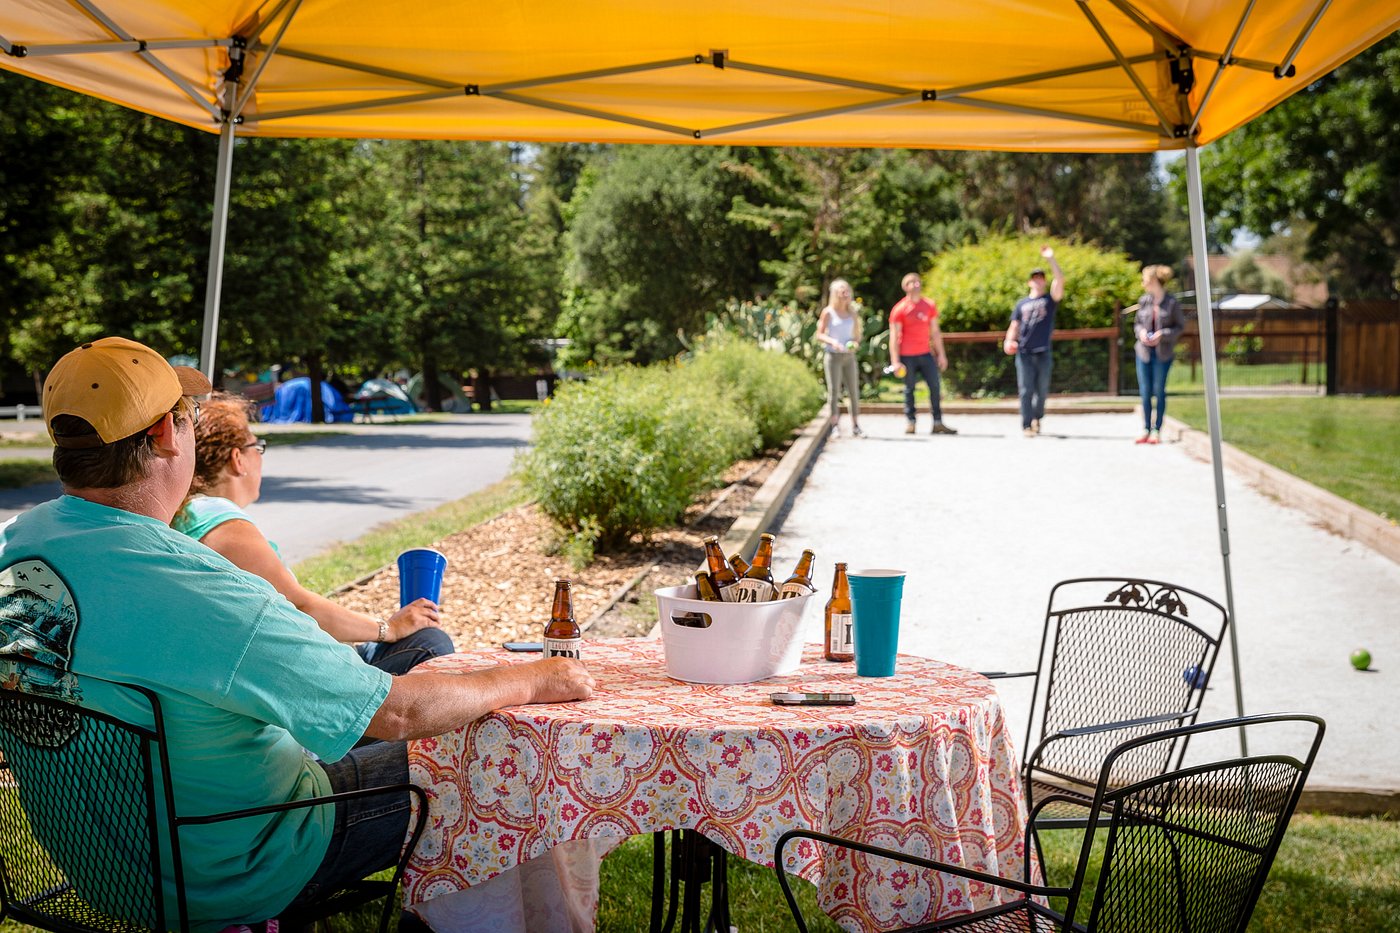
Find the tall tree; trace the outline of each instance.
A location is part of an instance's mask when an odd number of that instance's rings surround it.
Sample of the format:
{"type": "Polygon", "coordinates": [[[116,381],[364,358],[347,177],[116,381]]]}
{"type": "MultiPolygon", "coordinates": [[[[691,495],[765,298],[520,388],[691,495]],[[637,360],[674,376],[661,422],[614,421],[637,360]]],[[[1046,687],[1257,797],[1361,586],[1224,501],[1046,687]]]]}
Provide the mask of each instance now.
{"type": "Polygon", "coordinates": [[[1307,257],[1324,264],[1332,273],[1334,292],[1353,295],[1388,295],[1400,288],[1400,35],[1392,35],[1263,115],[1205,149],[1202,172],[1206,203],[1215,211],[1214,223],[1226,231],[1240,227],[1264,236],[1299,226],[1307,232],[1307,257]]]}
{"type": "Polygon", "coordinates": [[[754,188],[743,173],[732,170],[749,155],[729,148],[649,146],[617,149],[586,167],[568,207],[569,292],[562,321],[566,334],[575,342],[568,357],[577,360],[648,362],[673,355],[682,348],[677,332],[699,330],[706,314],[730,296],[751,296],[764,282],[760,261],[777,253],[769,236],[729,218],[735,198],[749,196],[754,188]]]}

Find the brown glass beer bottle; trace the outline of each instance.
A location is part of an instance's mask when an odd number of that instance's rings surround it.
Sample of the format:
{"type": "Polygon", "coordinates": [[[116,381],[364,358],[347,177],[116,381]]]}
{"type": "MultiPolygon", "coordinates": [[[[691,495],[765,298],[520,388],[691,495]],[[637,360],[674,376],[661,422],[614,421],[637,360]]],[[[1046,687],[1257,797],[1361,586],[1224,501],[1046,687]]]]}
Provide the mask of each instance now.
{"type": "Polygon", "coordinates": [[[744,559],[740,553],[737,552],[729,558],[729,564],[736,574],[736,579],[745,575],[749,568],[749,563],[744,559]]]}
{"type": "Polygon", "coordinates": [[[850,661],[854,659],[851,603],[846,563],[837,563],[830,598],[825,607],[825,659],[832,661],[850,661]]]}
{"type": "Polygon", "coordinates": [[[550,620],[544,631],[544,657],[567,657],[577,659],[581,659],[581,630],[575,618],[571,595],[571,582],[567,580],[557,580],[555,586],[555,590],[550,620]]]}
{"type": "Polygon", "coordinates": [[[710,581],[721,600],[726,599],[724,593],[738,581],[738,574],[734,572],[726,561],[717,537],[712,535],[704,538],[704,546],[710,581]]]}
{"type": "Polygon", "coordinates": [[[711,580],[710,574],[703,570],[696,572],[695,577],[697,592],[697,596],[700,600],[719,602],[721,598],[715,589],[711,580]]]}
{"type": "Polygon", "coordinates": [[[777,588],[772,577],[771,566],[774,538],[772,534],[765,533],[760,536],[760,541],[751,564],[743,576],[726,594],[727,600],[733,602],[763,602],[775,599],[777,595],[777,588]]]}
{"type": "Polygon", "coordinates": [[[804,549],[801,557],[791,576],[784,581],[779,591],[779,599],[786,599],[809,594],[815,592],[815,587],[811,578],[815,553],[809,549],[804,549]]]}

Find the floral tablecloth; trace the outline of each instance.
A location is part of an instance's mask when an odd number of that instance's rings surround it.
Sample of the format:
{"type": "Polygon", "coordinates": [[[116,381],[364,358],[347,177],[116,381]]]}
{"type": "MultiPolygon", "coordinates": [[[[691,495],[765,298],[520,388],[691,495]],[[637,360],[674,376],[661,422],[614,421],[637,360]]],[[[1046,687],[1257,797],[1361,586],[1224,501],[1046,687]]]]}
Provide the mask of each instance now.
{"type": "MultiPolygon", "coordinates": [[[[585,642],[585,659],[598,684],[593,698],[581,703],[519,707],[496,712],[457,732],[410,743],[410,778],[428,792],[430,820],[405,875],[405,903],[411,906],[475,886],[568,840],[614,838],[678,828],[697,830],[738,857],[771,867],[777,837],[800,826],[1019,878],[1025,856],[1024,811],[1015,758],[996,691],[989,681],[972,672],[933,660],[900,655],[896,677],[857,678],[853,664],[825,662],[816,646],[808,646],[798,673],[747,685],[690,685],[666,677],[660,642],[619,638],[585,642]],[[854,693],[854,707],[777,707],[768,700],[777,691],[854,693]]],[[[847,930],[887,929],[993,905],[1003,894],[995,888],[803,841],[788,847],[786,869],[817,884],[820,906],[847,930]]],[[[422,669],[461,670],[528,659],[499,650],[435,658],[422,669]]]]}

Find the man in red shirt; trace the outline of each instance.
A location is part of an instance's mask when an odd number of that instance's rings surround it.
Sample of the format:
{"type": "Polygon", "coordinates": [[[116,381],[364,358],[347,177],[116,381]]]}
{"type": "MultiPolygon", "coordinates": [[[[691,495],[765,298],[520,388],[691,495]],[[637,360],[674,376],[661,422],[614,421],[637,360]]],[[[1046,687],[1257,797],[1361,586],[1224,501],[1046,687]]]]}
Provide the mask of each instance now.
{"type": "Polygon", "coordinates": [[[929,387],[933,422],[930,434],[957,434],[956,430],[944,425],[941,417],[940,374],[948,365],[941,332],[937,323],[938,309],[933,301],[922,295],[922,279],[917,273],[909,273],[902,279],[902,287],[906,297],[898,302],[890,313],[890,332],[889,343],[891,368],[904,378],[904,410],[907,422],[905,434],[914,434],[916,429],[915,386],[920,373],[929,387]]]}

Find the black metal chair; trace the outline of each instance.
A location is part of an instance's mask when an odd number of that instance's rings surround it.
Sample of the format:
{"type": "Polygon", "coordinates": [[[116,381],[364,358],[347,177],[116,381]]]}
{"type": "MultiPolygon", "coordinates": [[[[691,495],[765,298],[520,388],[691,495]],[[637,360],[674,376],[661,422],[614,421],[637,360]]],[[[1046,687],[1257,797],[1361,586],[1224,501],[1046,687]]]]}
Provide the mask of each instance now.
{"type": "Polygon", "coordinates": [[[158,696],[142,686],[116,684],[132,693],[133,701],[149,703],[152,727],[138,726],[58,698],[0,688],[0,916],[59,933],[127,933],[189,929],[184,874],[180,853],[181,828],[328,804],[355,797],[408,793],[417,796],[419,808],[411,836],[390,880],[365,879],[300,911],[283,913],[281,925],[295,929],[382,897],[386,900],[379,929],[385,931],[395,906],[395,894],[404,866],[423,829],[427,796],[415,785],[401,784],[210,815],[184,816],[177,810],[170,778],[164,721],[158,696]],[[170,814],[163,827],[156,814],[170,814]]]}
{"type": "MultiPolygon", "coordinates": [[[[1030,808],[1046,795],[1076,799],[1080,806],[1089,799],[1104,755],[1125,739],[1196,720],[1228,623],[1228,613],[1218,602],[1187,588],[1155,580],[1097,577],[1066,580],[1051,588],[1037,670],[1021,673],[988,672],[990,679],[1034,677],[1022,779],[1030,808]]],[[[1181,762],[1186,749],[1185,735],[1179,744],[1162,746],[1135,756],[1136,779],[1150,778],[1181,762]]],[[[1042,825],[1071,822],[1083,807],[1066,803],[1043,813],[1042,825]]]]}
{"type": "MultiPolygon", "coordinates": [[[[781,836],[774,856],[777,873],[800,933],[808,933],[783,868],[785,846],[794,839],[808,839],[853,851],[852,858],[876,856],[1016,892],[1018,896],[997,906],[911,928],[905,932],[963,930],[979,933],[1070,933],[1238,933],[1246,928],[1312,766],[1326,726],[1320,718],[1296,714],[1274,714],[1180,727],[1122,742],[1107,755],[1087,807],[1086,829],[1071,884],[1057,887],[1033,883],[1030,857],[1022,879],[1012,879],[802,829],[781,836]],[[1136,758],[1168,754],[1192,735],[1247,727],[1251,748],[1265,749],[1250,755],[1173,768],[1162,774],[1140,779],[1136,758]],[[1086,892],[1086,877],[1097,833],[1106,839],[1097,884],[1086,892]],[[1063,914],[1047,907],[1044,898],[1066,898],[1063,914]],[[1088,909],[1082,925],[1074,920],[1088,909]]],[[[1056,798],[1043,797],[1027,823],[1028,850],[1040,851],[1037,812],[1056,798]]]]}

